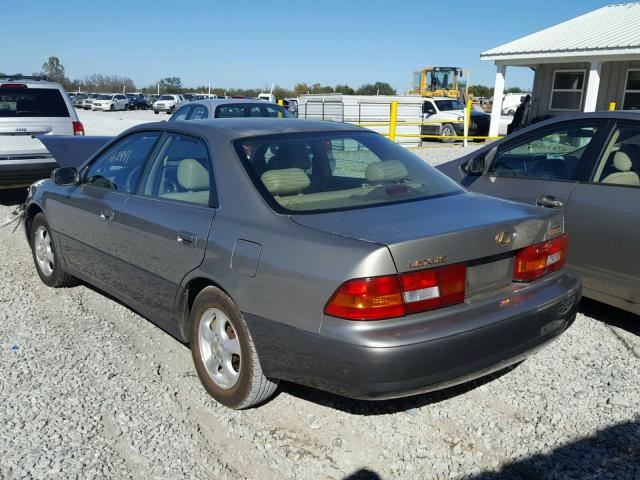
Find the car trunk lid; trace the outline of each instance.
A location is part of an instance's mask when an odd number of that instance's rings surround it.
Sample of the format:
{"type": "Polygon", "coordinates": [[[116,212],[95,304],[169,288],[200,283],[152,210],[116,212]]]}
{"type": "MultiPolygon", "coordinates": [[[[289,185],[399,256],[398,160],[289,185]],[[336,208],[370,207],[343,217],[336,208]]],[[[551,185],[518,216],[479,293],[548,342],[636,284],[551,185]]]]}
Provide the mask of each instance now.
{"type": "Polygon", "coordinates": [[[472,193],[464,193],[407,203],[370,208],[318,214],[295,215],[291,218],[298,224],[334,234],[387,246],[400,273],[463,262],[467,262],[467,295],[476,293],[510,283],[513,277],[515,252],[526,246],[541,242],[562,231],[562,216],[555,212],[472,193]]]}

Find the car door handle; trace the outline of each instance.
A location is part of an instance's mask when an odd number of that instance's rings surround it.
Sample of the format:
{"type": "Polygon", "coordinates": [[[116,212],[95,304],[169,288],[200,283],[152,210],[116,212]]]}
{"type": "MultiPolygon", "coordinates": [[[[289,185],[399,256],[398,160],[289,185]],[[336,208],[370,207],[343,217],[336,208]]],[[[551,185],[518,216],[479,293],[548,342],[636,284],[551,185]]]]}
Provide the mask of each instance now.
{"type": "Polygon", "coordinates": [[[562,201],[553,196],[547,195],[536,198],[536,205],[539,206],[549,208],[561,208],[563,205],[562,201]]]}
{"type": "Polygon", "coordinates": [[[194,234],[189,232],[182,231],[178,233],[177,241],[179,244],[187,246],[191,246],[195,245],[197,238],[198,237],[194,234]]]}
{"type": "Polygon", "coordinates": [[[100,213],[100,217],[101,219],[109,222],[113,221],[114,217],[114,212],[110,210],[105,210],[100,213]]]}

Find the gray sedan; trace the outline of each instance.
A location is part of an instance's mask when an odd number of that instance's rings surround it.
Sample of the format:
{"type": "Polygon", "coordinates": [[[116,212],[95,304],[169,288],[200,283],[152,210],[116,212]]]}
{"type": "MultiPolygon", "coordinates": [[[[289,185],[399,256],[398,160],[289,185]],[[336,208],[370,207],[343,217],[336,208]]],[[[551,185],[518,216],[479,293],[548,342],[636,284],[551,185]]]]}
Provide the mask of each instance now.
{"type": "Polygon", "coordinates": [[[604,112],[563,116],[537,124],[461,158],[438,167],[443,172],[470,190],[540,206],[564,213],[570,242],[568,267],[582,277],[585,296],[640,315],[640,138],[640,113],[629,112],[604,112]]]}
{"type": "Polygon", "coordinates": [[[295,116],[288,110],[282,106],[262,100],[242,99],[212,99],[208,100],[197,100],[184,105],[177,110],[168,121],[200,120],[200,119],[223,118],[263,117],[272,118],[294,118],[295,116]]]}
{"type": "MultiPolygon", "coordinates": [[[[580,294],[580,279],[563,269],[567,242],[560,213],[470,193],[403,148],[363,128],[326,122],[266,119],[228,119],[138,125],[104,145],[78,168],[61,166],[51,177],[31,187],[24,222],[38,274],[51,287],[70,286],[79,278],[106,291],[191,346],[195,368],[206,390],[221,404],[241,409],[264,401],[273,394],[281,378],[352,397],[374,399],[403,396],[460,383],[517,362],[556,337],[573,323],[580,294]]],[[[66,148],[68,158],[54,153],[61,164],[74,163],[74,149],[66,148]]],[[[55,153],[55,144],[74,140],[42,138],[55,153]]]]}

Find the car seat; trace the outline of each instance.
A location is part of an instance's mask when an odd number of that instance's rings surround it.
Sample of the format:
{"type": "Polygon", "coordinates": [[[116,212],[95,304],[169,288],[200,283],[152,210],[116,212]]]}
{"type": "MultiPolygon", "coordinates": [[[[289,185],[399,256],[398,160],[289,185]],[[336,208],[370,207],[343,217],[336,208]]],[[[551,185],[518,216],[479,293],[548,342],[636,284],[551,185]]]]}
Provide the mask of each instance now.
{"type": "Polygon", "coordinates": [[[614,153],[613,165],[617,171],[606,176],[600,183],[612,184],[636,186],[640,186],[640,178],[637,173],[632,171],[633,163],[628,154],[621,150],[614,153]]]}

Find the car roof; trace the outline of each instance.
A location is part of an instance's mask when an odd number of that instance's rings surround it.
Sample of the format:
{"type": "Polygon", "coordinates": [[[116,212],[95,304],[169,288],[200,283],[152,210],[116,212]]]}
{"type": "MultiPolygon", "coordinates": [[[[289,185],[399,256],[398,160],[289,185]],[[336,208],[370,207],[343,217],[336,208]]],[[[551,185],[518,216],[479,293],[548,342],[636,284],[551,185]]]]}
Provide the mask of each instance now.
{"type": "Polygon", "coordinates": [[[276,105],[275,103],[267,102],[263,100],[251,99],[206,99],[196,100],[188,104],[192,105],[195,104],[199,104],[206,105],[212,107],[216,107],[220,105],[239,104],[243,104],[272,105],[276,105]]]}
{"type": "Polygon", "coordinates": [[[231,118],[162,122],[156,122],[138,125],[126,131],[131,132],[143,130],[177,130],[206,137],[219,137],[227,142],[240,138],[277,134],[294,133],[331,132],[349,131],[372,132],[367,129],[353,125],[327,121],[302,120],[294,118],[271,118],[259,117],[245,118],[231,118]]]}

